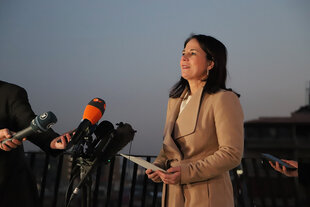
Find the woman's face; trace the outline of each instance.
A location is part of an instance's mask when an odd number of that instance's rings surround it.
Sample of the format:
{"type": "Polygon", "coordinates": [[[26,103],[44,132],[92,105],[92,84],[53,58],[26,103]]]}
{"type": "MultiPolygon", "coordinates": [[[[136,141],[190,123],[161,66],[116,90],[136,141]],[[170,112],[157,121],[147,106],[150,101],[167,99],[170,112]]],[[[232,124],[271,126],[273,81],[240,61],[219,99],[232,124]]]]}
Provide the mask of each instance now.
{"type": "Polygon", "coordinates": [[[205,51],[201,48],[197,40],[195,39],[191,39],[187,44],[182,53],[182,56],[180,61],[181,73],[182,77],[187,80],[190,81],[198,81],[205,80],[207,77],[207,70],[213,69],[212,68],[210,63],[213,62],[208,60],[207,60],[205,51]]]}

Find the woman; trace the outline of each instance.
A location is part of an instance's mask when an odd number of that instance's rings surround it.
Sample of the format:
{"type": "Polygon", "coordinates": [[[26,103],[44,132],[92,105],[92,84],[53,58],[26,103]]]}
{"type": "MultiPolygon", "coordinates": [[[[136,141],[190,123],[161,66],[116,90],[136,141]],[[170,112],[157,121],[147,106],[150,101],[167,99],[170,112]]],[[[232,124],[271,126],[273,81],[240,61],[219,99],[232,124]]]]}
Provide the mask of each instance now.
{"type": "Polygon", "coordinates": [[[223,207],[234,206],[232,185],[230,180],[229,171],[239,165],[243,152],[243,114],[238,97],[235,93],[227,89],[225,84],[227,72],[226,68],[227,54],[225,46],[219,41],[212,37],[203,35],[192,35],[185,41],[184,48],[180,62],[181,72],[181,78],[170,91],[170,98],[168,103],[163,145],[161,151],[153,164],[167,170],[167,173],[159,171],[146,170],[147,176],[155,182],[164,182],[163,189],[162,206],[175,207],[198,207],[202,206],[215,207],[223,207]]]}

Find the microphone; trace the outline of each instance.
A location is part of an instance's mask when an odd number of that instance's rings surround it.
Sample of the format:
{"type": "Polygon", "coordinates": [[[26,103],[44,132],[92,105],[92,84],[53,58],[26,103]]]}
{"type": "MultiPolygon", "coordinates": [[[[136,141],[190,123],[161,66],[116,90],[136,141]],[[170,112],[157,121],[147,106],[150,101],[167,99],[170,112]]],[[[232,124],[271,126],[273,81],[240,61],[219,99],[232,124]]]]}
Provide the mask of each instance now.
{"type": "Polygon", "coordinates": [[[16,133],[12,138],[3,140],[2,143],[6,144],[5,143],[5,142],[11,140],[16,139],[20,141],[24,138],[33,134],[37,133],[41,133],[46,131],[53,125],[57,122],[57,119],[54,113],[50,111],[43,113],[42,114],[37,116],[31,121],[30,126],[16,133]]]}
{"type": "Polygon", "coordinates": [[[105,120],[101,122],[97,127],[94,132],[95,136],[96,134],[97,139],[101,140],[105,137],[107,133],[111,133],[114,129],[114,127],[112,123],[106,120],[105,120]]]}
{"type": "Polygon", "coordinates": [[[73,191],[69,200],[68,204],[73,200],[74,196],[78,194],[81,187],[84,183],[86,179],[98,163],[98,162],[102,160],[106,162],[114,156],[133,139],[134,135],[136,131],[132,129],[131,125],[121,122],[117,124],[117,128],[116,131],[111,123],[107,121],[103,121],[98,127],[100,128],[95,130],[96,136],[102,140],[97,147],[94,155],[96,156],[94,160],[87,171],[73,191]],[[104,148],[102,151],[102,147],[104,148]]]}
{"type": "Polygon", "coordinates": [[[81,154],[80,152],[81,157],[88,159],[88,161],[94,160],[100,152],[107,142],[111,133],[114,131],[114,127],[112,123],[108,121],[103,121],[95,128],[94,133],[96,136],[96,138],[95,139],[89,138],[82,148],[83,148],[83,152],[81,154]]]}
{"type": "Polygon", "coordinates": [[[94,133],[96,135],[96,139],[89,145],[86,151],[90,156],[91,160],[93,160],[97,157],[98,157],[104,147],[111,137],[115,130],[113,124],[110,122],[105,120],[100,123],[95,130],[94,133]]]}
{"type": "Polygon", "coordinates": [[[84,111],[83,115],[83,119],[76,130],[75,133],[68,144],[66,148],[67,149],[69,149],[74,145],[78,143],[80,139],[91,134],[91,132],[90,128],[98,122],[102,116],[105,110],[106,106],[105,101],[99,98],[94,98],[89,102],[84,111]]]}
{"type": "Polygon", "coordinates": [[[136,132],[131,126],[130,124],[121,122],[115,125],[119,126],[117,128],[112,135],[108,142],[104,148],[103,152],[101,154],[99,159],[103,160],[105,163],[113,157],[123,148],[131,141],[132,141],[136,132]]]}

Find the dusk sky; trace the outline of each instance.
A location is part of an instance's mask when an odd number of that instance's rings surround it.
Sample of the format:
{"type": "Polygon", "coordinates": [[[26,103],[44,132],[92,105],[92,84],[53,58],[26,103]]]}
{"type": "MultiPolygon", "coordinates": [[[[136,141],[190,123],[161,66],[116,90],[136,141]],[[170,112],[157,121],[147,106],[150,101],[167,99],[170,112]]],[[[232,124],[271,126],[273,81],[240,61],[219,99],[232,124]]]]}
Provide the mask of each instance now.
{"type": "MultiPolygon", "coordinates": [[[[310,79],[310,0],[258,0],[254,1],[238,0],[231,1],[213,0],[186,1],[180,0],[130,0],[125,1],[93,0],[88,1],[78,0],[0,0],[0,79],[26,88],[33,110],[38,114],[47,111],[53,111],[59,120],[53,128],[61,134],[78,126],[87,103],[94,97],[100,97],[106,101],[107,107],[101,121],[108,120],[114,124],[121,121],[129,123],[137,132],[131,148],[131,154],[148,155],[157,155],[161,147],[168,95],[170,88],[180,77],[179,61],[181,56],[184,40],[192,33],[211,35],[225,44],[228,51],[228,69],[229,73],[227,85],[242,95],[240,99],[245,115],[245,120],[255,119],[264,116],[290,116],[291,112],[308,103],[306,92],[310,79]]],[[[129,147],[125,147],[122,152],[129,153],[129,147]]],[[[31,145],[26,144],[26,149],[32,149],[31,145]]]]}

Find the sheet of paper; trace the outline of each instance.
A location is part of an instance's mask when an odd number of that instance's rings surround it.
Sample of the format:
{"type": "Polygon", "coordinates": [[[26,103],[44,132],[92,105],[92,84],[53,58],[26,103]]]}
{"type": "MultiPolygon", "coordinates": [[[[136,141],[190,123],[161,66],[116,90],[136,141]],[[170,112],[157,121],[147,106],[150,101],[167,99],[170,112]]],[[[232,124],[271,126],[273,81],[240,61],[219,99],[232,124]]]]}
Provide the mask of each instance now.
{"type": "Polygon", "coordinates": [[[154,171],[159,170],[164,171],[162,172],[167,172],[161,168],[160,168],[157,166],[139,157],[131,156],[123,154],[119,154],[122,156],[139,165],[145,168],[146,169],[150,169],[154,171]]]}

